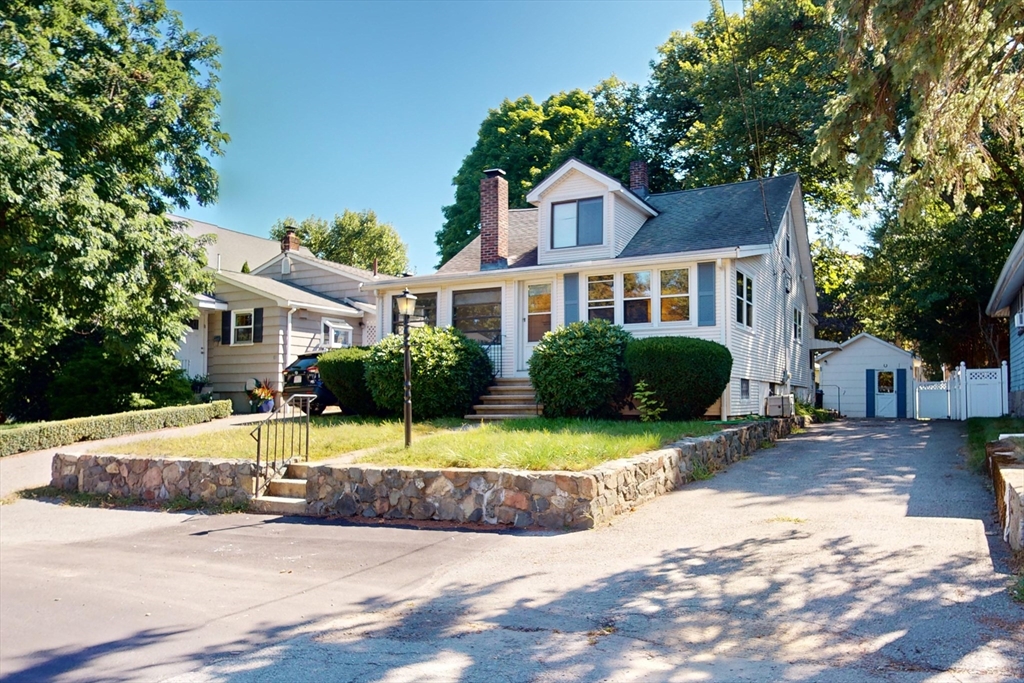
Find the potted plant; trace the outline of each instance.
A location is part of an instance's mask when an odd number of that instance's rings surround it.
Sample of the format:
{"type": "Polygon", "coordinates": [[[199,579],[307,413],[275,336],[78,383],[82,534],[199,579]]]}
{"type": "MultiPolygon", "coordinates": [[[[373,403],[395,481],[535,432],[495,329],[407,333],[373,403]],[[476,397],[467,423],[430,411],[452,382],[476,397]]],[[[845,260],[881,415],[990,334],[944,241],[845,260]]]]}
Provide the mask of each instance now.
{"type": "Polygon", "coordinates": [[[263,413],[272,411],[274,406],[274,400],[277,396],[278,392],[270,386],[270,382],[266,379],[262,382],[254,379],[255,387],[249,391],[250,406],[253,412],[258,412],[263,413]]]}

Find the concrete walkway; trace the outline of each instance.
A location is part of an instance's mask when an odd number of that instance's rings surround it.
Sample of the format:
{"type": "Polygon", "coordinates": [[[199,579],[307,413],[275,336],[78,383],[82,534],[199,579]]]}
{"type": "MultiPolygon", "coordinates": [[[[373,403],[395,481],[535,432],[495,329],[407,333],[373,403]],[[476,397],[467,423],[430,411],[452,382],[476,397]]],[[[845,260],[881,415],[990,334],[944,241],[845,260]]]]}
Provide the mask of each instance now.
{"type": "Polygon", "coordinates": [[[991,523],[993,504],[983,478],[965,471],[957,451],[964,439],[957,423],[848,422],[813,428],[733,466],[728,472],[667,495],[598,530],[568,534],[505,534],[358,525],[242,515],[214,516],[68,508],[27,500],[0,509],[0,681],[375,681],[858,681],[999,682],[1024,679],[1024,608],[1009,599],[1005,548],[991,523]]]}
{"type": "Polygon", "coordinates": [[[164,429],[126,435],[109,439],[86,441],[43,450],[20,453],[0,458],[0,498],[4,498],[19,490],[49,485],[50,481],[50,467],[55,453],[81,453],[100,450],[105,446],[127,443],[158,437],[171,437],[205,433],[232,428],[241,428],[265,418],[266,414],[241,414],[190,426],[164,429]]]}

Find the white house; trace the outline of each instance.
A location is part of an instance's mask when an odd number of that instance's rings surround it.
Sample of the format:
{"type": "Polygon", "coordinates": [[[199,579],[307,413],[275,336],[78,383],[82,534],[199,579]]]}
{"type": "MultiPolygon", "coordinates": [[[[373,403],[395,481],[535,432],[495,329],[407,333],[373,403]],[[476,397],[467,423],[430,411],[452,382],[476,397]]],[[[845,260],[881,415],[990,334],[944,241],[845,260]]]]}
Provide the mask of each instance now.
{"type": "Polygon", "coordinates": [[[452,325],[493,348],[499,376],[526,377],[531,353],[545,332],[572,321],[603,318],[623,326],[635,336],[694,336],[719,342],[729,348],[734,358],[732,378],[714,413],[725,415],[762,414],[768,394],[795,392],[800,399],[810,399],[814,387],[810,355],[817,305],[799,177],[793,174],[720,186],[657,194],[649,194],[646,163],[632,163],[630,187],[573,158],[537,185],[526,198],[536,208],[509,210],[508,187],[501,170],[486,171],[481,183],[481,234],[434,274],[376,281],[373,285],[379,311],[392,311],[380,317],[381,335],[399,331],[393,298],[406,287],[418,297],[417,319],[423,324],[452,325]]]}
{"type": "Polygon", "coordinates": [[[376,279],[373,273],[319,259],[301,245],[294,234],[289,234],[279,242],[185,219],[175,218],[186,232],[194,237],[213,236],[205,251],[216,283],[215,292],[197,298],[197,314],[176,356],[189,376],[209,375],[215,397],[231,399],[237,412],[249,410],[246,388],[254,380],[269,380],[276,389],[282,389],[282,372],[292,360],[303,353],[353,345],[372,344],[377,340],[376,306],[360,288],[376,279]],[[248,263],[252,273],[240,273],[244,263],[248,263]]]}
{"type": "Polygon", "coordinates": [[[1024,416],[1024,232],[1017,240],[1004,264],[989,301],[986,310],[988,316],[1008,318],[1009,327],[1009,385],[1008,408],[1010,414],[1017,417],[1024,416]]]}
{"type": "Polygon", "coordinates": [[[922,361],[913,354],[870,334],[862,333],[841,344],[839,349],[818,356],[820,371],[820,387],[823,392],[823,407],[836,410],[850,418],[915,418],[914,399],[915,383],[923,380],[922,361]]]}

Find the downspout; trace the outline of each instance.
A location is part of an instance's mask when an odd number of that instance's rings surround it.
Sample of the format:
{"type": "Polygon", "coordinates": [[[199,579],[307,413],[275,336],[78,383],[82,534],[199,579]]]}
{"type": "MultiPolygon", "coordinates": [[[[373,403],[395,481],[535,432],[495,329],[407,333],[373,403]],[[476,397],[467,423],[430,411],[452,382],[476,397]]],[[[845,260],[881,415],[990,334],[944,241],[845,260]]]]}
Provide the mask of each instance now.
{"type": "MultiPolygon", "coordinates": [[[[716,274],[720,273],[723,285],[722,289],[721,306],[721,317],[720,317],[722,328],[720,336],[723,346],[729,349],[729,338],[728,303],[727,299],[728,289],[725,269],[727,261],[720,258],[716,260],[716,274]]],[[[732,372],[730,372],[730,378],[720,399],[721,404],[720,419],[724,421],[728,419],[731,406],[731,394],[732,372]]],[[[716,276],[715,287],[717,291],[719,277],[716,276]]]]}
{"type": "Polygon", "coordinates": [[[299,309],[292,307],[287,311],[284,345],[284,352],[279,358],[279,362],[278,381],[281,382],[280,389],[283,393],[284,385],[284,380],[283,373],[289,362],[291,350],[292,328],[292,314],[299,309]]]}

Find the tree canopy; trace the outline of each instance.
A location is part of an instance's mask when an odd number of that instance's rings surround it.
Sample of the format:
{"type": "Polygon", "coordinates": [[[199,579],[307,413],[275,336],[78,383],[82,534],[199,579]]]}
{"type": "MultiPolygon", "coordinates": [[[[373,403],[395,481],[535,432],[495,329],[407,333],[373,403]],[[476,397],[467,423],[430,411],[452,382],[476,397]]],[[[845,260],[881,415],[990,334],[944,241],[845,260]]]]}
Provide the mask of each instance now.
{"type": "Polygon", "coordinates": [[[852,160],[853,177],[861,191],[873,185],[879,168],[898,173],[901,198],[910,209],[925,209],[935,194],[949,194],[957,210],[965,209],[965,196],[983,192],[985,182],[1003,164],[991,154],[994,138],[1011,147],[1017,158],[1024,156],[1024,4],[1017,0],[836,0],[835,22],[843,34],[840,64],[846,75],[845,90],[829,103],[827,124],[822,128],[817,156],[840,168],[852,160]]]}
{"type": "Polygon", "coordinates": [[[376,258],[379,272],[392,275],[400,275],[407,271],[409,266],[406,246],[391,223],[380,223],[374,211],[368,210],[357,212],[345,209],[342,214],[336,214],[331,221],[313,215],[296,224],[292,218],[277,221],[271,229],[271,236],[279,240],[283,237],[287,226],[296,226],[296,234],[304,246],[319,258],[371,271],[376,258]]]}
{"type": "Polygon", "coordinates": [[[168,369],[193,308],[193,295],[211,289],[202,248],[164,217],[171,207],[186,208],[193,200],[205,205],[216,199],[218,178],[209,161],[229,139],[219,128],[217,76],[219,48],[214,38],[184,30],[180,17],[158,0],[130,3],[116,0],[0,4],[0,365],[0,374],[42,354],[70,335],[88,335],[99,329],[106,348],[149,367],[168,369]]]}

